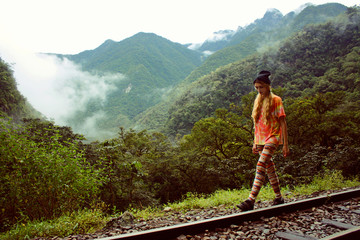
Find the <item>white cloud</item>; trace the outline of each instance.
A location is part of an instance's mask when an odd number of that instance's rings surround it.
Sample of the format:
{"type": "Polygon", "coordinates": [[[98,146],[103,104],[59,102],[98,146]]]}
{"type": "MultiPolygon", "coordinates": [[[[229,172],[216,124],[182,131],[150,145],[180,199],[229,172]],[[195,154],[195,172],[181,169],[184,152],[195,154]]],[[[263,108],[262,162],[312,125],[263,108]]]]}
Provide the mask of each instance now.
{"type": "Polygon", "coordinates": [[[99,111],[86,118],[84,122],[76,129],[76,131],[84,135],[89,141],[103,140],[114,137],[118,133],[109,130],[99,129],[98,124],[98,123],[107,119],[105,112],[101,111],[99,111]]]}
{"type": "MultiPolygon", "coordinates": [[[[79,111],[84,110],[87,103],[91,100],[96,100],[101,103],[105,101],[108,93],[116,89],[115,83],[122,80],[126,77],[121,74],[109,74],[105,73],[97,74],[91,74],[88,72],[81,71],[80,67],[67,59],[61,59],[55,56],[43,54],[35,54],[15,46],[10,43],[4,45],[0,43],[0,57],[11,65],[19,90],[27,99],[34,108],[42,113],[48,118],[54,120],[56,124],[63,125],[69,125],[67,120],[79,111]]],[[[95,126],[94,121],[99,120],[104,113],[94,113],[91,119],[85,120],[83,127],[89,126],[91,127],[95,126]]]]}
{"type": "Polygon", "coordinates": [[[297,14],[298,14],[307,7],[315,4],[310,3],[306,3],[293,10],[294,13],[297,14]]]}
{"type": "Polygon", "coordinates": [[[196,50],[201,47],[202,43],[193,43],[189,45],[188,48],[192,50],[196,50]]]}
{"type": "Polygon", "coordinates": [[[203,51],[203,54],[207,57],[214,53],[214,52],[206,50],[207,51],[203,51]]]}
{"type": "Polygon", "coordinates": [[[205,40],[209,42],[214,42],[218,41],[227,40],[236,33],[234,30],[219,30],[221,31],[214,32],[212,36],[211,36],[207,39],[205,40]]]}

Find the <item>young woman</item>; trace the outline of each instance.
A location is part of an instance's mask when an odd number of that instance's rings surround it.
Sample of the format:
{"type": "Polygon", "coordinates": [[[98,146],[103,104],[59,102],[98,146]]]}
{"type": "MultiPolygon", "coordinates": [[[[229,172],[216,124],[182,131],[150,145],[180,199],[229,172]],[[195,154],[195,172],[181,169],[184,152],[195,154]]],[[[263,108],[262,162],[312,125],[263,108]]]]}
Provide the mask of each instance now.
{"type": "Polygon", "coordinates": [[[256,169],[256,174],[251,192],[247,200],[237,206],[243,211],[252,210],[257,196],[262,186],[263,186],[266,175],[268,176],[271,185],[275,193],[275,199],[272,205],[276,205],[284,203],[280,190],[278,177],[276,173],[275,166],[272,157],[278,145],[283,143],[283,153],[284,157],[289,155],[287,128],[285,117],[286,117],[282,101],[280,97],[272,93],[270,86],[271,82],[269,76],[272,74],[268,71],[261,71],[253,82],[254,86],[258,93],[258,94],[254,102],[252,116],[255,126],[255,135],[253,147],[252,146],[253,153],[260,155],[256,169]]]}

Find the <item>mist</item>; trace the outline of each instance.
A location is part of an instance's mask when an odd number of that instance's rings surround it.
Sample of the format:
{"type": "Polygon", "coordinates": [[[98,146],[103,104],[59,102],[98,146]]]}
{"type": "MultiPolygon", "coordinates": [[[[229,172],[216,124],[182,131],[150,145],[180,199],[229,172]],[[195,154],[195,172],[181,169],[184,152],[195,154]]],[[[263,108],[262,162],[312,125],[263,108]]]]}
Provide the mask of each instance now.
{"type": "Polygon", "coordinates": [[[71,61],[65,58],[61,59],[54,55],[44,54],[37,54],[7,45],[3,47],[0,42],[0,57],[11,66],[15,78],[18,85],[18,89],[21,93],[35,109],[42,113],[46,118],[61,126],[70,126],[74,132],[82,134],[87,138],[94,139],[108,137],[112,137],[113,133],[103,131],[97,128],[98,122],[106,118],[105,113],[101,110],[94,112],[80,124],[71,126],[69,120],[77,113],[86,110],[86,105],[91,101],[96,100],[97,103],[104,104],[109,93],[116,90],[116,83],[125,79],[125,75],[106,73],[96,74],[82,71],[80,67],[71,61]]]}

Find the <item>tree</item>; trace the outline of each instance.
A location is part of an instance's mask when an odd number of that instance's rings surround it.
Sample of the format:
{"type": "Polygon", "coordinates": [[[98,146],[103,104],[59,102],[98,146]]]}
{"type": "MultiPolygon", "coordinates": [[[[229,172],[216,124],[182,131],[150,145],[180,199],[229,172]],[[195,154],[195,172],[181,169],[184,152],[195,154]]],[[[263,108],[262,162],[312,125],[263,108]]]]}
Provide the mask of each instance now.
{"type": "Polygon", "coordinates": [[[338,92],[319,93],[312,97],[299,98],[295,99],[289,99],[287,102],[287,111],[288,113],[287,120],[289,127],[289,138],[291,143],[303,147],[319,144],[323,146],[333,147],[336,136],[337,137],[352,136],[355,140],[359,133],[359,129],[358,125],[359,121],[356,116],[359,116],[359,108],[352,105],[352,103],[345,103],[347,94],[345,92],[337,91],[338,92]]]}
{"type": "MultiPolygon", "coordinates": [[[[166,137],[159,133],[149,133],[145,130],[137,132],[133,129],[127,130],[121,127],[117,138],[106,140],[98,145],[99,159],[95,164],[101,169],[107,181],[102,189],[101,196],[102,200],[111,206],[122,210],[126,209],[129,205],[136,206],[150,205],[157,203],[156,195],[161,195],[160,190],[152,185],[158,184],[153,174],[159,175],[157,165],[164,166],[163,160],[166,162],[169,145],[166,142],[166,137]]],[[[161,174],[167,174],[162,171],[161,174]]]]}
{"type": "MultiPolygon", "coordinates": [[[[190,182],[196,182],[190,178],[195,178],[200,184],[205,181],[214,182],[213,189],[230,187],[234,188],[244,184],[249,184],[251,178],[249,169],[253,169],[253,165],[256,158],[251,152],[253,137],[253,124],[251,118],[252,103],[256,93],[252,93],[243,97],[241,107],[231,104],[230,110],[222,109],[217,109],[215,113],[215,117],[204,118],[196,122],[190,134],[183,136],[180,147],[185,156],[183,162],[190,162],[186,166],[182,168],[184,175],[188,177],[190,182]],[[193,165],[189,165],[192,161],[193,165]],[[189,174],[192,171],[196,171],[189,174]]],[[[199,189],[202,187],[198,186],[193,189],[199,189]]]]}

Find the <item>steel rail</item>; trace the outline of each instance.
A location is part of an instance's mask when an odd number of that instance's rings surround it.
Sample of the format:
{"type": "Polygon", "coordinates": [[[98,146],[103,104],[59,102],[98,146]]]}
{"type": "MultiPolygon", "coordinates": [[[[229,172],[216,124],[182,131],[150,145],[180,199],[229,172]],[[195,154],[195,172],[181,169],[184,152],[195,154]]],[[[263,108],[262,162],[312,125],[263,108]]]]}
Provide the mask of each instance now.
{"type": "Polygon", "coordinates": [[[311,208],[334,202],[337,202],[353,198],[360,197],[360,189],[354,189],[322,196],[302,200],[265,208],[248,211],[214,218],[176,225],[137,232],[119,235],[117,236],[102,238],[97,239],[100,240],[121,240],[125,239],[138,240],[148,239],[155,240],[165,240],[174,239],[183,234],[185,235],[190,234],[190,235],[202,233],[206,230],[212,230],[216,228],[227,227],[233,224],[239,224],[245,221],[253,221],[258,220],[262,217],[270,217],[277,216],[284,213],[288,213],[311,208]]]}

